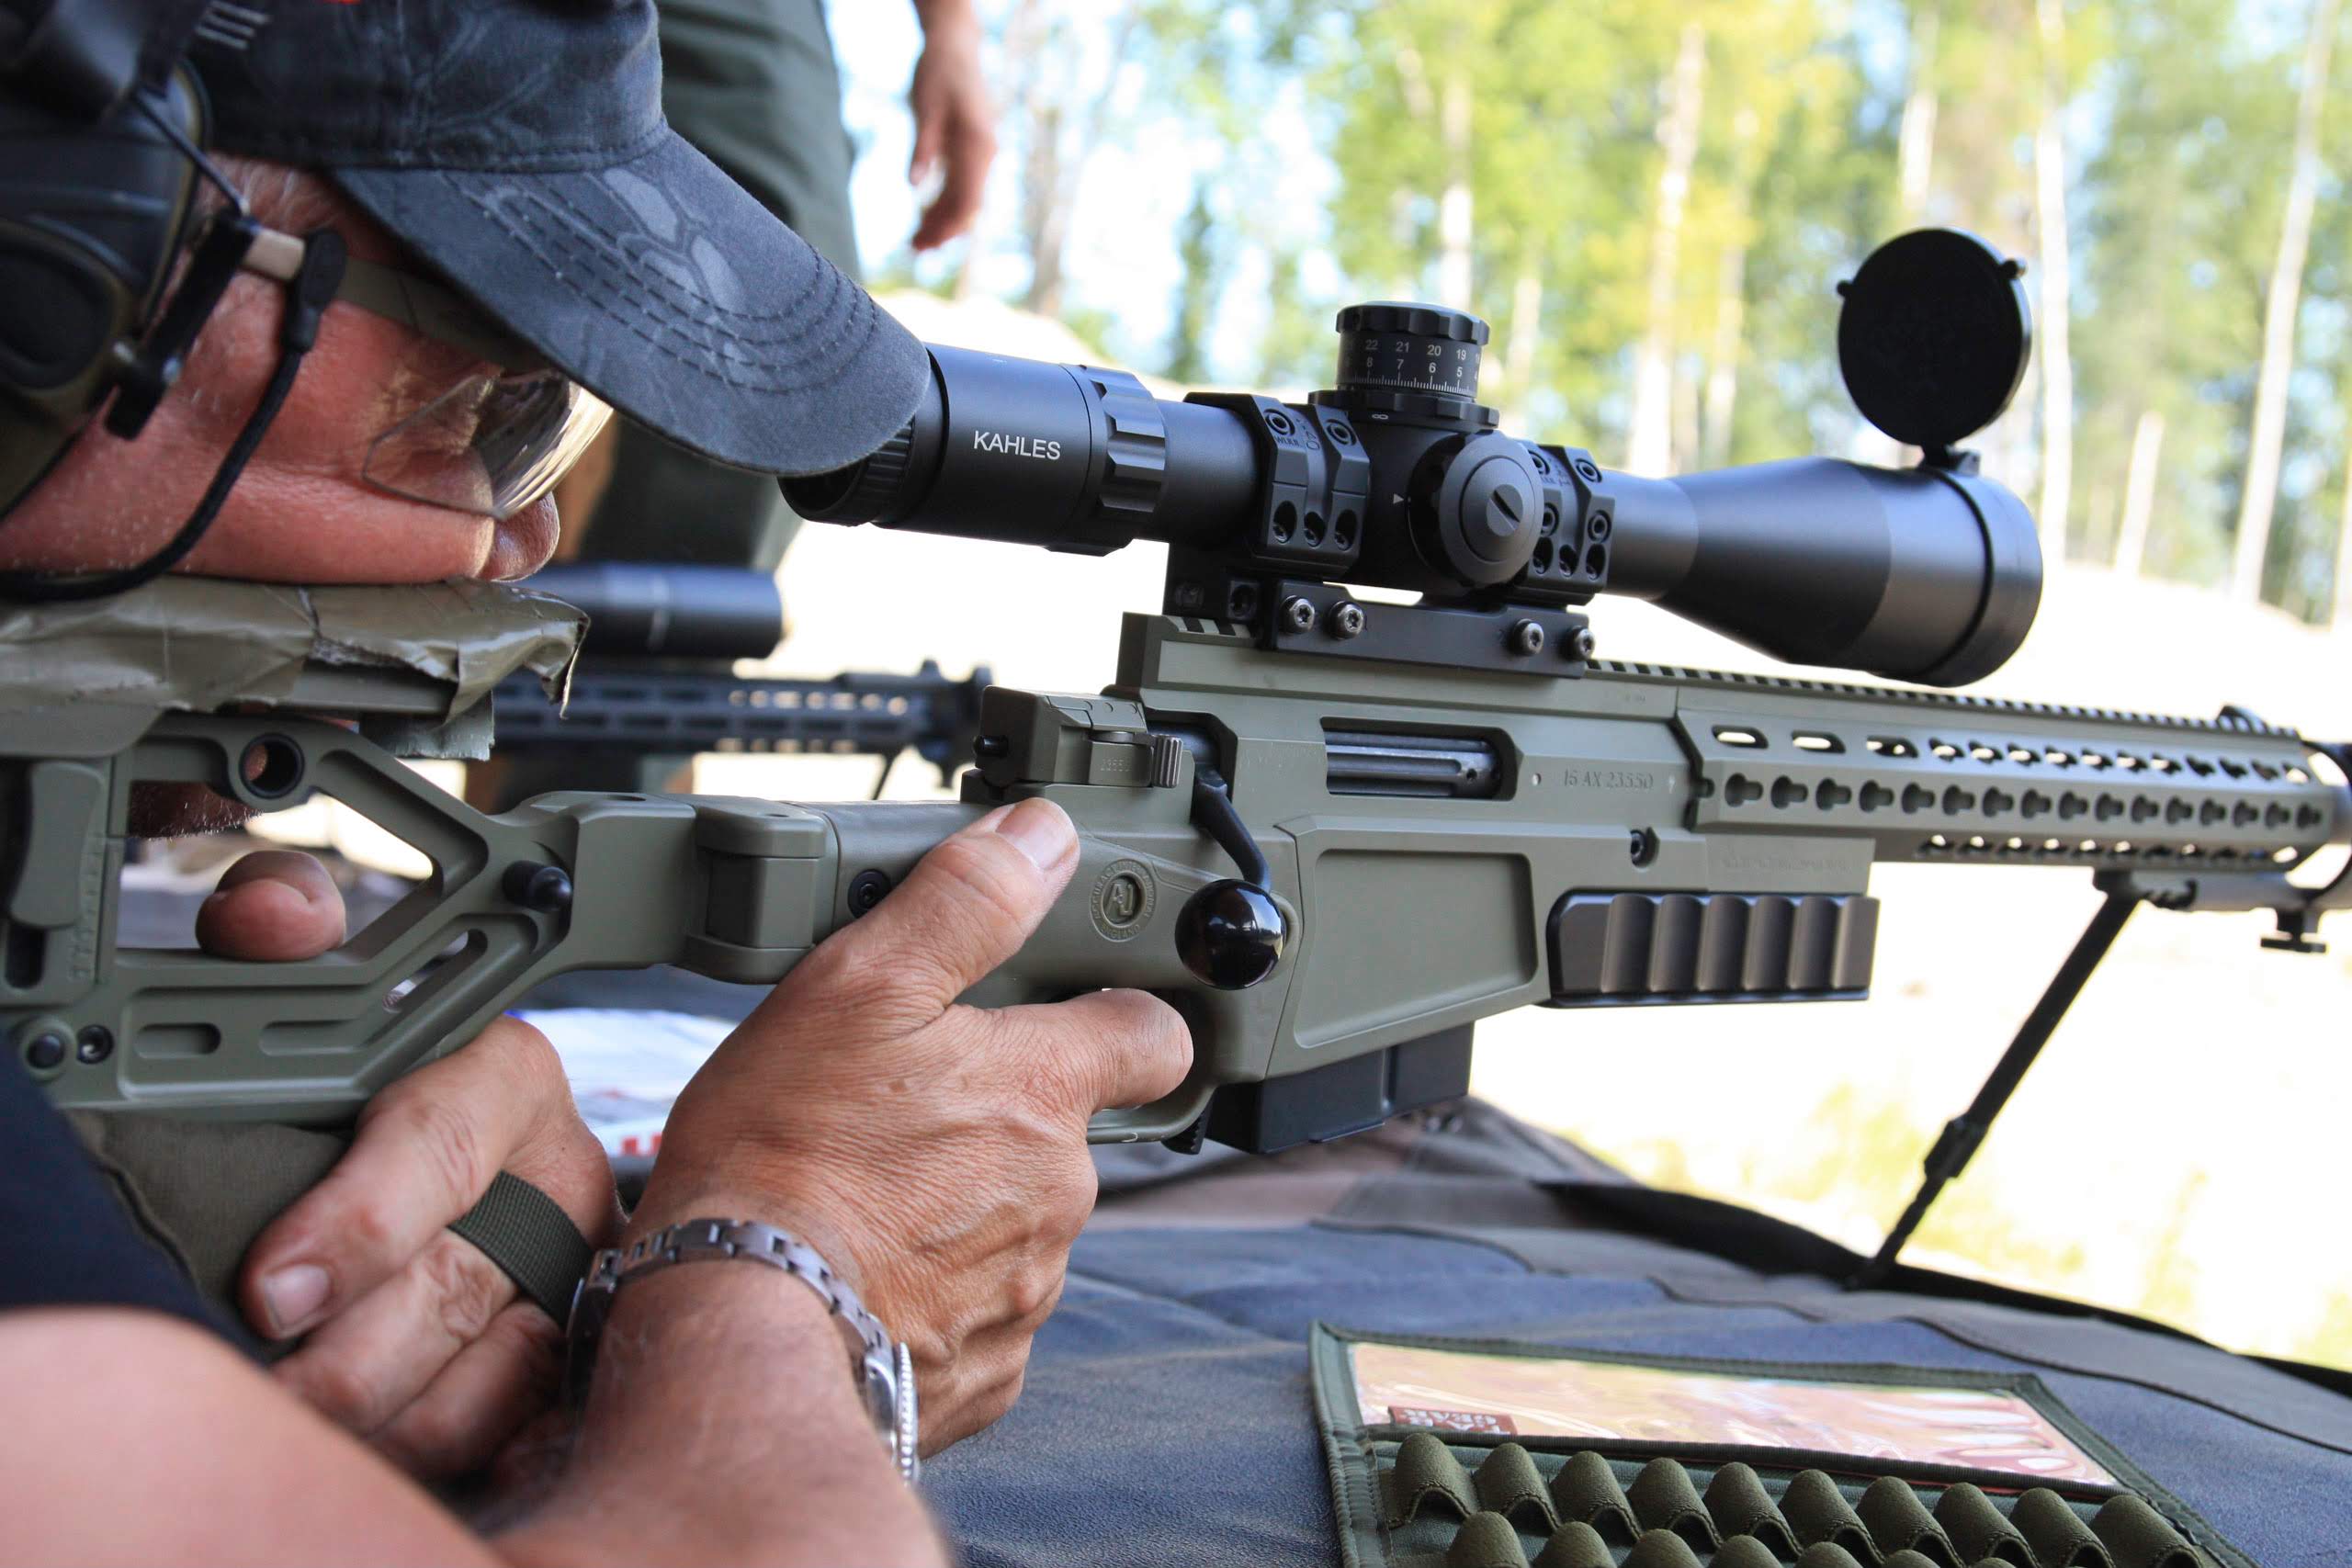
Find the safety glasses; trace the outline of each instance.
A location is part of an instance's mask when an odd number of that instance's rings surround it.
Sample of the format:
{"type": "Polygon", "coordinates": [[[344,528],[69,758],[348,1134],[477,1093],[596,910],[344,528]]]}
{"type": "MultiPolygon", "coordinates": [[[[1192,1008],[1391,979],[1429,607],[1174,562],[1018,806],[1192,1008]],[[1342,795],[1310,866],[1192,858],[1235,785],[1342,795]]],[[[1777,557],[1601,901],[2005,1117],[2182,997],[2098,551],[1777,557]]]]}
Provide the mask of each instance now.
{"type": "MultiPolygon", "coordinates": [[[[355,257],[347,261],[335,298],[501,368],[469,376],[370,439],[360,470],[365,482],[390,494],[467,513],[503,519],[540,501],[582,456],[612,414],[611,408],[453,291],[420,275],[355,257]]],[[[301,265],[303,242],[296,236],[264,228],[244,256],[243,269],[282,281],[291,281],[301,265]]]]}

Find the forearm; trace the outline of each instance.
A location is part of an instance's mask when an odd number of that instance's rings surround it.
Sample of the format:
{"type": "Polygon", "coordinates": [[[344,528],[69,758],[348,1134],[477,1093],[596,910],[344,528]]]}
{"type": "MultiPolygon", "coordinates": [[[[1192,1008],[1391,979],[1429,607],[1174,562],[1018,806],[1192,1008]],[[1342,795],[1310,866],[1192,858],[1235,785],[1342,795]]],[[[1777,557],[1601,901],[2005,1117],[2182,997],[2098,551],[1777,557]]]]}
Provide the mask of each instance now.
{"type": "Polygon", "coordinates": [[[814,1292],[777,1270],[744,1262],[684,1263],[630,1284],[616,1297],[574,1450],[545,1502],[495,1542],[501,1553],[521,1562],[944,1563],[948,1558],[912,1492],[900,1481],[852,1384],[842,1338],[814,1292]]]}

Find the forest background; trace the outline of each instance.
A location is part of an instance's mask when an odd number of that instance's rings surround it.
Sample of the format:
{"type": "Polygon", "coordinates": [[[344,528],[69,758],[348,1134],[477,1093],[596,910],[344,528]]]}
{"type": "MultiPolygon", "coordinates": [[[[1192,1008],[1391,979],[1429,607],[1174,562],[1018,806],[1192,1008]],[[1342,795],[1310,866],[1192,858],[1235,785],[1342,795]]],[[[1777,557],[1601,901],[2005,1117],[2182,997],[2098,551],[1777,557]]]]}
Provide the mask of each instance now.
{"type": "MultiPolygon", "coordinates": [[[[1816,452],[1900,461],[1852,415],[1836,373],[1834,288],[1878,240],[1923,222],[1965,226],[2025,263],[2039,326],[2035,364],[2012,411],[1973,446],[2039,515],[2052,569],[2035,634],[1988,692],[2195,715],[2236,700],[2322,735],[2352,734],[2346,400],[2352,400],[2352,98],[2342,0],[1991,0],[1987,3],[1410,0],[980,0],[1004,145],[975,239],[916,260],[904,91],[919,39],[908,5],[844,0],[831,8],[860,158],[854,194],[870,276],[922,335],[1035,357],[1106,361],[1191,383],[1298,392],[1328,379],[1334,310],[1354,299],[1411,297],[1464,305],[1494,324],[1483,389],[1514,430],[1654,472],[1816,452]]],[[[2352,1260],[2332,1219],[2351,1082],[2352,942],[2318,960],[2261,953],[2258,917],[2135,920],[1977,1159],[1928,1219],[1914,1258],[2165,1318],[2229,1345],[2352,1365],[2352,1260]]],[[[1939,1124],[1962,1107],[2098,899],[2078,874],[1885,866],[1872,879],[1886,903],[1873,1000],[1860,1007],[1518,1013],[1481,1026],[1476,1089],[1652,1180],[1750,1202],[1866,1249],[1902,1207],[1939,1124]]],[[[1158,603],[1156,547],[1094,561],[923,536],[809,528],[783,572],[795,630],[771,668],[814,673],[937,658],[1032,689],[1091,691],[1110,675],[1120,612],[1158,603]],[[873,583],[889,582],[894,615],[870,614],[873,583]]],[[[854,759],[705,758],[699,788],[816,799],[865,793],[871,771],[854,759]]],[[[1639,604],[1595,605],[1605,653],[1739,670],[1766,662],[1639,604]]],[[[936,787],[902,766],[893,795],[936,787]]]]}

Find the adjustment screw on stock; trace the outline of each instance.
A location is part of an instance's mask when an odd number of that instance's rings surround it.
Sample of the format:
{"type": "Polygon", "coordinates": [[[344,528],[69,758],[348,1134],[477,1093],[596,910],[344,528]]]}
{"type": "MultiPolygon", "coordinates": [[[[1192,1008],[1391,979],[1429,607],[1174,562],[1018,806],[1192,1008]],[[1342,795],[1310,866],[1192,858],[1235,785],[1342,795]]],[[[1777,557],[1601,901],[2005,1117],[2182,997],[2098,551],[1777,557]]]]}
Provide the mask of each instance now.
{"type": "Polygon", "coordinates": [[[1317,622],[1317,611],[1313,604],[1305,597],[1295,595],[1284,600],[1281,608],[1282,624],[1289,631],[1295,634],[1303,634],[1312,631],[1317,622]]]}
{"type": "Polygon", "coordinates": [[[104,1062],[113,1052],[115,1041],[110,1030],[102,1025],[91,1024],[79,1032],[75,1052],[76,1059],[85,1065],[95,1065],[104,1062]]]}
{"type": "Polygon", "coordinates": [[[63,1034],[52,1028],[35,1034],[27,1043],[23,1051],[28,1066],[36,1071],[48,1071],[62,1065],[69,1043],[63,1034]]]}
{"type": "Polygon", "coordinates": [[[846,896],[848,907],[853,919],[861,917],[877,906],[891,889],[892,884],[888,874],[877,869],[865,869],[853,878],[846,896]]]}
{"type": "Polygon", "coordinates": [[[1325,621],[1327,632],[1335,639],[1349,640],[1361,634],[1364,630],[1366,615],[1362,606],[1352,601],[1343,599],[1333,606],[1325,621]]]}
{"type": "Polygon", "coordinates": [[[560,867],[538,862],[520,861],[509,864],[502,878],[502,891],[508,901],[540,913],[560,914],[569,909],[573,899],[573,885],[568,874],[560,867]]]}
{"type": "Polygon", "coordinates": [[[1506,646],[1512,653],[1523,656],[1531,656],[1541,652],[1545,643],[1545,632],[1541,624],[1532,619],[1522,619],[1513,625],[1507,637],[1506,646]]]}

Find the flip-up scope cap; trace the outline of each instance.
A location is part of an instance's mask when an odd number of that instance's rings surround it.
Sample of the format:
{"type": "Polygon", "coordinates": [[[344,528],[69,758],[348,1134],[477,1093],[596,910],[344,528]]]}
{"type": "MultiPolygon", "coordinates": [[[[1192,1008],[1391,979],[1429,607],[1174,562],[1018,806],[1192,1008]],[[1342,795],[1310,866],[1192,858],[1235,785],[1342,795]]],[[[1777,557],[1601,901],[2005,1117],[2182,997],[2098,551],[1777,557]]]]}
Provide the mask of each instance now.
{"type": "Polygon", "coordinates": [[[1876,249],[1839,291],[1843,297],[1838,335],[1840,366],[1849,394],[1864,417],[1891,438],[1932,452],[1947,450],[1993,422],[2007,406],[2023,379],[2031,349],[2030,312],[2022,282],[2023,267],[1972,234],[1932,228],[1901,235],[1876,249]]]}

